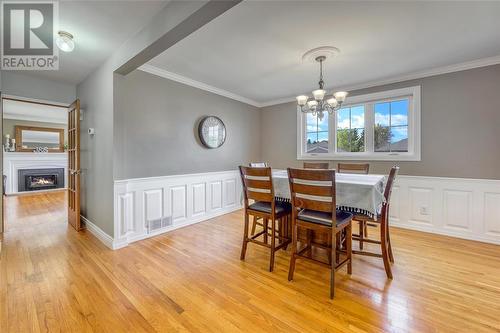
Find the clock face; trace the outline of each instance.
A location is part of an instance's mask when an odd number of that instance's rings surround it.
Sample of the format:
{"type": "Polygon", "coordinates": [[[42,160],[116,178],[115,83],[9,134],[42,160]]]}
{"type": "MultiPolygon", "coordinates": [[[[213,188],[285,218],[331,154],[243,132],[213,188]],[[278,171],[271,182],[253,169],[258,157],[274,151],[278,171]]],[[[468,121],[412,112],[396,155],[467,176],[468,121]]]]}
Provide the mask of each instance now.
{"type": "Polygon", "coordinates": [[[199,128],[199,136],[201,141],[206,147],[211,148],[216,148],[220,147],[224,143],[226,136],[226,129],[224,124],[220,118],[213,116],[207,116],[200,121],[199,128]]]}

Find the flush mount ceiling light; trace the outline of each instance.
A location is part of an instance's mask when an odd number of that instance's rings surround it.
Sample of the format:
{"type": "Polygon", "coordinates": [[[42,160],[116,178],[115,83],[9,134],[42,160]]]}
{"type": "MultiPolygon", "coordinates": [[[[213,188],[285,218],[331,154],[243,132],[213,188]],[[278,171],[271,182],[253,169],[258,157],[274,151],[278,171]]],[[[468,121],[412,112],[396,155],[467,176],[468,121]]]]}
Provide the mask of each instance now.
{"type": "Polygon", "coordinates": [[[74,50],[75,44],[73,40],[73,35],[65,31],[59,31],[57,36],[56,39],[56,43],[60,50],[61,50],[65,52],[71,52],[74,50]]]}
{"type": "Polygon", "coordinates": [[[321,120],[324,116],[324,112],[331,114],[340,109],[348,94],[347,92],[341,91],[332,93],[332,95],[327,96],[324,89],[323,72],[323,63],[326,59],[339,53],[338,49],[334,47],[318,47],[307,52],[302,56],[303,61],[309,61],[313,60],[319,63],[320,66],[319,89],[312,91],[312,98],[306,95],[301,95],[296,97],[298,106],[303,113],[312,113],[313,116],[317,116],[321,120]]]}

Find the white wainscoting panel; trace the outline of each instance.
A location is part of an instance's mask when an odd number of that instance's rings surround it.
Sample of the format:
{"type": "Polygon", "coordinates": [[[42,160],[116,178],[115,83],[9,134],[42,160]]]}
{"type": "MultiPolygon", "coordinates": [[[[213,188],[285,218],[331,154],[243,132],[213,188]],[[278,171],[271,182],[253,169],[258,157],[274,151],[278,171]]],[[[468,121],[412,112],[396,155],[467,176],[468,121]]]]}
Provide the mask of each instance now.
{"type": "MultiPolygon", "coordinates": [[[[242,208],[242,190],[239,172],[231,171],[169,176],[115,181],[114,198],[115,229],[111,247],[115,249],[126,246],[132,242],[215,217],[242,208]],[[148,233],[147,220],[158,220],[167,227],[148,233]]],[[[491,243],[500,244],[500,180],[407,176],[401,175],[397,179],[392,193],[390,213],[390,226],[410,229],[491,243]]],[[[94,226],[88,229],[109,246],[110,240],[94,226]]]]}
{"type": "Polygon", "coordinates": [[[114,191],[115,203],[114,215],[115,221],[115,234],[113,248],[120,248],[132,242],[215,217],[242,208],[242,190],[239,172],[235,171],[216,172],[123,180],[115,181],[114,191]],[[163,223],[163,228],[148,233],[148,224],[152,221],[163,223]]]}
{"type": "Polygon", "coordinates": [[[393,188],[390,211],[390,225],[405,228],[462,238],[500,244],[500,180],[430,177],[410,176],[399,175],[393,188]]]}

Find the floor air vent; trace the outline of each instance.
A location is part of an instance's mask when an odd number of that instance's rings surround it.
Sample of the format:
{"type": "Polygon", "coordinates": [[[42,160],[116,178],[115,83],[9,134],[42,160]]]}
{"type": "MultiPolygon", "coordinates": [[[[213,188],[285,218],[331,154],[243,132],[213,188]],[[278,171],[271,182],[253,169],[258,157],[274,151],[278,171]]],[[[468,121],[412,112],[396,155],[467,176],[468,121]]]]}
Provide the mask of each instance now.
{"type": "Polygon", "coordinates": [[[147,227],[148,233],[156,232],[157,231],[163,229],[172,225],[172,218],[170,216],[159,219],[147,221],[147,227]]]}

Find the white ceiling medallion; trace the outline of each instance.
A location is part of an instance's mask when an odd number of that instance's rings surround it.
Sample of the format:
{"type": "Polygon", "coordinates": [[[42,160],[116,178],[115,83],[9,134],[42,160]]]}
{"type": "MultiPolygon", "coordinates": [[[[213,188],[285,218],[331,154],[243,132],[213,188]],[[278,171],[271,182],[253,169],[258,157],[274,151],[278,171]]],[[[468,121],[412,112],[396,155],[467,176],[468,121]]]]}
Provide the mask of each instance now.
{"type": "Polygon", "coordinates": [[[302,57],[302,61],[304,62],[308,62],[315,63],[317,58],[320,57],[324,57],[325,60],[331,57],[333,57],[339,54],[340,52],[341,51],[337,48],[332,46],[322,46],[310,50],[305,53],[302,57]]]}

